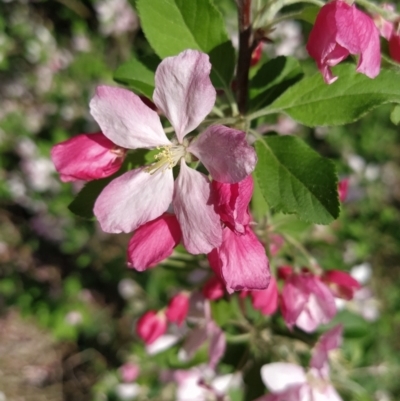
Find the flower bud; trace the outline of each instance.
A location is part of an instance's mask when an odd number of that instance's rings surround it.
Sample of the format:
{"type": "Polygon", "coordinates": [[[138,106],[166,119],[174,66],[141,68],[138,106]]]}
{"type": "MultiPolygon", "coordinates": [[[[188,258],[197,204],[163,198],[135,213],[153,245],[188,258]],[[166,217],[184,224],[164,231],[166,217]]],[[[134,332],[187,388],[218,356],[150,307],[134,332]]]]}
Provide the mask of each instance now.
{"type": "Polygon", "coordinates": [[[139,337],[148,345],[152,344],[159,337],[166,332],[167,326],[166,315],[162,312],[157,313],[156,311],[150,310],[143,315],[137,322],[136,331],[139,337]]]}
{"type": "Polygon", "coordinates": [[[166,315],[168,321],[172,323],[176,323],[177,325],[181,325],[185,319],[187,315],[189,307],[189,294],[182,292],[173,297],[170,301],[167,308],[166,315]]]}

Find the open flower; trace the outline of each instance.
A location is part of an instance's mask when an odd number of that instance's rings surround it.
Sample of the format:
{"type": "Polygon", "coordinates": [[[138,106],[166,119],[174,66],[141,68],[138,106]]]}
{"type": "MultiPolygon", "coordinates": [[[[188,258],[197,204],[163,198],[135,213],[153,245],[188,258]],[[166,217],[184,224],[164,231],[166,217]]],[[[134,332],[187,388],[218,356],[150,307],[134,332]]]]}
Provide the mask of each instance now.
{"type": "Polygon", "coordinates": [[[330,68],[336,65],[346,58],[351,54],[360,56],[357,67],[357,71],[362,73],[371,78],[375,78],[379,74],[381,57],[380,50],[379,32],[372,19],[367,15],[359,10],[353,5],[349,5],[345,1],[335,0],[328,3],[321,8],[318,14],[307,44],[307,50],[311,57],[315,59],[318,67],[321,72],[326,83],[331,84],[337,79],[332,73],[330,68]]]}
{"type": "Polygon", "coordinates": [[[188,167],[187,163],[192,160],[192,155],[200,160],[217,181],[233,183],[242,180],[252,172],[256,163],[256,155],[254,149],[247,144],[244,132],[218,125],[211,126],[192,142],[184,137],[196,128],[213,108],[216,96],[216,92],[209,78],[211,66],[207,55],[196,50],[187,50],[174,57],[169,57],[163,60],[158,67],[155,76],[155,89],[153,99],[155,106],[169,119],[177,137],[171,141],[165,135],[158,114],[145,105],[138,96],[127,90],[108,86],[100,86],[90,103],[91,113],[100,126],[104,135],[117,145],[127,149],[148,148],[161,148],[154,164],[132,170],[113,180],[102,192],[95,203],[94,212],[103,230],[110,233],[131,232],[147,222],[155,219],[167,210],[172,201],[174,210],[182,231],[182,241],[187,250],[194,254],[210,252],[213,248],[220,245],[222,240],[222,230],[219,218],[213,206],[210,182],[206,176],[188,167]],[[177,164],[181,165],[179,174],[174,184],[172,168],[177,164]]]}

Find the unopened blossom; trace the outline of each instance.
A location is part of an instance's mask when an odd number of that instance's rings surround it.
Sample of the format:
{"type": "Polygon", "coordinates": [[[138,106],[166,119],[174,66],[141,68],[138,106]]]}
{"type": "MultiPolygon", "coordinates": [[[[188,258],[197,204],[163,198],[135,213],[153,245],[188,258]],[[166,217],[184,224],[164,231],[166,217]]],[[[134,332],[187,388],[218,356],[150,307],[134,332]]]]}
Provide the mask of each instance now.
{"type": "Polygon", "coordinates": [[[394,31],[392,35],[389,40],[389,53],[392,59],[398,63],[400,63],[400,27],[399,30],[394,31]]]}
{"type": "Polygon", "coordinates": [[[321,281],[319,277],[307,271],[302,272],[291,274],[286,280],[281,293],[281,311],[286,324],[290,329],[295,325],[308,333],[316,330],[319,325],[328,323],[336,314],[335,298],[329,288],[321,281]]]}
{"type": "Polygon", "coordinates": [[[174,323],[181,325],[185,319],[188,313],[189,307],[189,299],[190,297],[188,293],[182,292],[175,295],[170,301],[167,308],[166,312],[166,316],[169,322],[174,323]]]}
{"type": "Polygon", "coordinates": [[[337,79],[332,73],[331,68],[339,63],[350,55],[359,55],[359,59],[357,67],[357,71],[366,75],[371,78],[375,78],[379,74],[381,57],[380,50],[379,32],[371,17],[357,9],[355,5],[349,5],[346,1],[334,0],[324,5],[320,10],[318,14],[307,44],[307,50],[311,57],[315,59],[318,67],[321,72],[326,83],[331,84],[337,79]]]}
{"type": "Polygon", "coordinates": [[[119,170],[125,158],[126,150],[121,147],[116,145],[100,132],[91,134],[81,134],[60,143],[54,146],[51,151],[51,157],[56,169],[60,175],[60,179],[65,182],[80,180],[88,181],[107,177],[119,170]]]}
{"type": "Polygon", "coordinates": [[[215,300],[219,299],[223,297],[225,293],[225,285],[224,283],[219,276],[215,275],[212,276],[212,277],[207,280],[202,289],[202,293],[206,299],[211,300],[215,300]]]}
{"type": "Polygon", "coordinates": [[[337,270],[331,270],[324,272],[321,278],[324,283],[327,284],[330,289],[335,297],[340,298],[347,300],[353,299],[354,295],[361,287],[358,281],[349,274],[343,271],[337,270]]]}
{"type": "Polygon", "coordinates": [[[255,49],[254,49],[252,53],[250,62],[250,66],[254,66],[257,65],[261,58],[262,54],[262,49],[263,43],[261,42],[259,42],[255,49]]]}
{"type": "Polygon", "coordinates": [[[187,50],[174,57],[168,57],[161,62],[155,73],[155,88],[153,100],[158,109],[167,117],[175,131],[175,138],[171,140],[165,135],[158,114],[143,103],[138,96],[127,90],[108,86],[99,86],[90,104],[91,112],[105,136],[121,147],[129,149],[145,148],[149,149],[160,148],[153,164],[132,170],[113,180],[102,192],[95,203],[94,212],[103,230],[111,233],[130,232],[165,213],[172,202],[175,214],[181,228],[183,245],[192,254],[207,253],[222,243],[222,230],[219,218],[214,209],[211,189],[208,177],[188,166],[194,157],[200,160],[216,181],[233,183],[241,181],[253,171],[256,163],[255,150],[247,144],[244,132],[219,125],[211,126],[195,139],[191,140],[185,136],[196,129],[213,108],[216,94],[209,77],[211,66],[207,55],[196,50],[187,50]],[[179,164],[180,168],[179,175],[174,183],[172,168],[179,164]]]}
{"type": "Polygon", "coordinates": [[[153,310],[150,310],[143,315],[138,321],[136,327],[136,331],[139,337],[148,345],[152,344],[158,338],[166,332],[167,326],[167,322],[165,314],[162,312],[157,312],[153,310]]]}
{"type": "Polygon", "coordinates": [[[129,242],[127,252],[128,266],[134,268],[139,271],[143,271],[148,268],[156,265],[171,255],[175,247],[180,243],[182,235],[180,227],[175,215],[167,213],[165,213],[154,220],[148,222],[138,228],[134,233],[129,242]]]}
{"type": "Polygon", "coordinates": [[[346,199],[348,194],[349,180],[350,179],[346,178],[341,180],[340,180],[338,185],[339,201],[343,203],[346,199]]]}
{"type": "Polygon", "coordinates": [[[263,290],[247,291],[242,292],[241,296],[250,296],[253,308],[260,311],[262,314],[267,316],[275,313],[278,307],[278,291],[277,284],[275,278],[271,276],[271,279],[268,288],[263,290]]]}
{"type": "Polygon", "coordinates": [[[335,327],[321,337],[313,350],[309,370],[306,372],[304,368],[298,365],[282,362],[273,363],[262,366],[261,371],[261,377],[264,383],[271,393],[258,399],[257,401],[342,401],[342,399],[333,387],[329,377],[329,363],[328,356],[329,352],[340,346],[342,331],[341,325],[335,327]]]}
{"type": "Polygon", "coordinates": [[[224,226],[222,244],[211,251],[208,255],[210,265],[226,284],[226,288],[229,293],[241,290],[266,289],[270,279],[269,263],[263,246],[249,225],[250,217],[248,209],[254,186],[252,176],[248,177],[236,184],[224,184],[216,181],[212,182],[215,195],[215,201],[216,209],[224,226]]]}

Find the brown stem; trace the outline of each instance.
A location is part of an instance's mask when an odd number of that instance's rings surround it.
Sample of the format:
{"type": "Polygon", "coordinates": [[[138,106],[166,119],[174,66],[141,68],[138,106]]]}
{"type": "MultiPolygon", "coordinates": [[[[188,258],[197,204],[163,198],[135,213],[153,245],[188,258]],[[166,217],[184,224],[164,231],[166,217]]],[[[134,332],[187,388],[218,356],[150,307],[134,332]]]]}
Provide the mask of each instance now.
{"type": "Polygon", "coordinates": [[[238,0],[239,33],[239,53],[237,71],[236,79],[237,87],[236,97],[239,111],[242,115],[245,114],[247,106],[248,90],[248,80],[251,58],[253,47],[251,42],[252,40],[251,11],[251,0],[238,0]]]}

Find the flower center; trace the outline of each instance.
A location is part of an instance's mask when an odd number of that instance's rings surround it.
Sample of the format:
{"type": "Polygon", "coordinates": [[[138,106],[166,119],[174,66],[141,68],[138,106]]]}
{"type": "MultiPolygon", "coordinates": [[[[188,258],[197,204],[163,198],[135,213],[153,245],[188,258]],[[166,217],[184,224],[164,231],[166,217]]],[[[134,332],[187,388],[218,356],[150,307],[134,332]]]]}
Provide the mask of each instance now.
{"type": "Polygon", "coordinates": [[[172,169],[180,160],[181,158],[185,158],[186,154],[186,147],[180,144],[175,145],[169,145],[158,148],[161,149],[161,152],[154,156],[156,162],[147,167],[145,171],[152,174],[160,170],[163,172],[168,169],[172,169]]]}

